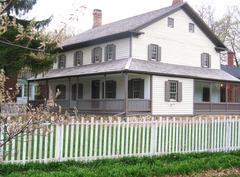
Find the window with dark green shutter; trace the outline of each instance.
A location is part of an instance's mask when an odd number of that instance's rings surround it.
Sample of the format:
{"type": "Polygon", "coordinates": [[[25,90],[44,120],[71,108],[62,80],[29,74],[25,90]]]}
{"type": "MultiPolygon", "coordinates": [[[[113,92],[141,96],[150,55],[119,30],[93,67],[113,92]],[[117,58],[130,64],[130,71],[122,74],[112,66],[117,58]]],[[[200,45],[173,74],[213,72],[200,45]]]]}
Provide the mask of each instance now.
{"type": "Polygon", "coordinates": [[[101,47],[97,47],[93,49],[92,52],[92,63],[98,63],[102,62],[102,48],[101,47]]]}
{"type": "Polygon", "coordinates": [[[66,66],[66,55],[65,54],[61,54],[58,58],[58,68],[61,69],[65,68],[66,66]]]}
{"type": "Polygon", "coordinates": [[[74,54],[74,66],[79,66],[83,64],[83,52],[81,51],[76,51],[74,54]]]}
{"type": "Polygon", "coordinates": [[[110,44],[106,46],[105,49],[105,61],[111,61],[116,59],[116,46],[114,44],[110,44]]]}
{"type": "Polygon", "coordinates": [[[157,46],[159,45],[154,44],[150,44],[149,46],[148,44],[148,60],[153,61],[160,61],[161,59],[161,47],[157,46]]]}
{"type": "Polygon", "coordinates": [[[144,99],[144,79],[131,79],[133,80],[129,80],[128,88],[129,86],[128,93],[129,91],[128,96],[129,98],[133,98],[136,99],[136,98],[140,99],[144,99]]]}
{"type": "Polygon", "coordinates": [[[181,102],[182,100],[182,83],[177,81],[166,81],[165,84],[165,101],[168,102],[181,102]]]}

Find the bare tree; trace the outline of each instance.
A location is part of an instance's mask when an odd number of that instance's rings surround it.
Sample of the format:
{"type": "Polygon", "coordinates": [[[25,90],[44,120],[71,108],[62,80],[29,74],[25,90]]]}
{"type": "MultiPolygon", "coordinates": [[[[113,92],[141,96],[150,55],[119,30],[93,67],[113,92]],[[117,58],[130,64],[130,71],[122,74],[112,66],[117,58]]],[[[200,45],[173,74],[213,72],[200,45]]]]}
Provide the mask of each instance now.
{"type": "Polygon", "coordinates": [[[235,63],[239,68],[240,56],[239,57],[240,50],[240,7],[236,6],[229,7],[224,15],[218,19],[216,18],[214,8],[210,5],[202,5],[198,11],[198,12],[200,16],[205,22],[209,27],[218,37],[234,54],[235,63]]]}

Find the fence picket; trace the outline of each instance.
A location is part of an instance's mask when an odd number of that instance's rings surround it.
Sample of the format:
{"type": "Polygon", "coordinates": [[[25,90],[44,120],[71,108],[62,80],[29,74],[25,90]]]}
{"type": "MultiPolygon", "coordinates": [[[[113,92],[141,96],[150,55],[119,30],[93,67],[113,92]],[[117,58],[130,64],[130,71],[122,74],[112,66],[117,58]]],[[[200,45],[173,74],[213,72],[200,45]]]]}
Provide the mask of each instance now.
{"type": "MultiPolygon", "coordinates": [[[[76,159],[77,160],[93,160],[101,158],[110,158],[128,156],[147,156],[160,155],[174,153],[184,153],[209,151],[214,152],[236,150],[240,150],[240,119],[236,116],[220,116],[208,118],[200,116],[196,118],[177,118],[161,117],[153,120],[146,120],[146,118],[139,120],[135,119],[131,121],[128,117],[126,121],[119,118],[115,121],[110,117],[108,121],[105,120],[95,121],[92,117],[90,122],[83,118],[80,122],[76,121],[63,124],[47,125],[50,131],[46,131],[41,128],[30,133],[26,131],[16,137],[3,148],[1,148],[1,153],[8,155],[3,162],[16,163],[24,163],[32,161],[39,162],[47,162],[51,160],[58,160],[56,161],[76,159]]],[[[1,125],[0,135],[1,139],[4,138],[4,133],[1,125]]]]}

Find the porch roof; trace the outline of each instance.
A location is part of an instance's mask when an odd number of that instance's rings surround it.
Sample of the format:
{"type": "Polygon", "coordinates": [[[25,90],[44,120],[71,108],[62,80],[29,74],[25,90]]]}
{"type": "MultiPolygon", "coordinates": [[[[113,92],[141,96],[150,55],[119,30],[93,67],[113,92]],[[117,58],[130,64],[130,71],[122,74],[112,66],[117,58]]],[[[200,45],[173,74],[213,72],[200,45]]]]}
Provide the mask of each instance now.
{"type": "Polygon", "coordinates": [[[148,61],[136,59],[130,59],[122,59],[113,61],[94,64],[85,65],[77,67],[73,67],[62,69],[55,69],[51,70],[43,76],[42,74],[35,77],[30,78],[29,81],[51,79],[68,77],[85,76],[89,75],[109,73],[130,72],[139,73],[154,74],[159,75],[176,77],[189,78],[201,79],[221,81],[240,82],[240,80],[222,70],[218,69],[213,69],[197,67],[185,66],[181,65],[169,64],[160,62],[148,61]]]}

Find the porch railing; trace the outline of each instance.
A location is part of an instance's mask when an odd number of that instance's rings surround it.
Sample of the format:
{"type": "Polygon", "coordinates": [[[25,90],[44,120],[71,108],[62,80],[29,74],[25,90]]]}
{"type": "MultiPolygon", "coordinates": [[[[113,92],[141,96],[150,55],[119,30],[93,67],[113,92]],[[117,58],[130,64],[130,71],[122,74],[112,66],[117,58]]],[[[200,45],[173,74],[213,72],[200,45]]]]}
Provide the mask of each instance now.
{"type": "Polygon", "coordinates": [[[240,113],[240,103],[194,103],[194,111],[196,114],[216,113],[226,113],[233,114],[240,113]]]}

